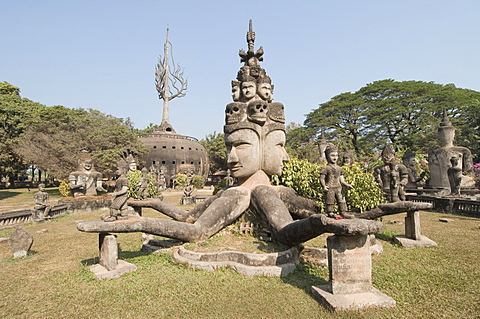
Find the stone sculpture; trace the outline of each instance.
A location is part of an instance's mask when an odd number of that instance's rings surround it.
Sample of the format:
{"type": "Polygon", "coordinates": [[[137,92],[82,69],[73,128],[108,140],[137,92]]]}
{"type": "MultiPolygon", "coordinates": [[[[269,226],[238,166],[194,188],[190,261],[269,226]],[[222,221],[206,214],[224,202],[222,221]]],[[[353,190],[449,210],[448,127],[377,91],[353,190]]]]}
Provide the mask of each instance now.
{"type": "Polygon", "coordinates": [[[314,202],[299,196],[291,189],[281,186],[274,187],[270,183],[270,175],[281,175],[283,163],[289,159],[284,147],[285,141],[285,121],[283,104],[271,101],[271,80],[260,66],[264,49],[253,50],[255,35],[250,24],[250,29],[247,34],[248,50],[239,52],[241,61],[245,63],[238,73],[237,80],[241,91],[232,95],[235,101],[226,106],[224,131],[227,150],[227,163],[232,175],[238,180],[238,185],[222,190],[189,211],[184,210],[156,199],[142,200],[129,200],[130,205],[140,207],[151,207],[173,218],[173,220],[156,218],[132,217],[125,221],[121,220],[112,223],[96,222],[79,223],[77,227],[80,231],[93,232],[143,232],[186,241],[200,240],[210,237],[238,218],[247,208],[251,207],[265,218],[279,242],[289,245],[295,245],[315,237],[325,232],[350,235],[378,233],[382,226],[380,222],[365,220],[336,220],[320,213],[314,202]],[[292,214],[304,219],[294,221],[292,214]]]}
{"type": "Polygon", "coordinates": [[[405,166],[397,163],[394,151],[386,144],[382,152],[382,160],[385,164],[374,169],[374,175],[376,180],[384,192],[387,201],[392,202],[405,201],[405,186],[408,180],[408,172],[405,166]]]}
{"type": "Polygon", "coordinates": [[[45,190],[45,184],[42,183],[38,185],[38,192],[34,194],[34,199],[35,203],[34,210],[35,208],[34,219],[40,220],[44,219],[48,216],[51,209],[51,206],[49,202],[49,195],[45,190]]]}
{"type": "Polygon", "coordinates": [[[108,217],[104,218],[104,222],[112,222],[118,220],[124,220],[128,218],[128,207],[127,203],[128,197],[128,180],[126,174],[129,169],[129,165],[125,160],[121,159],[117,164],[117,173],[118,177],[115,184],[115,192],[109,193],[110,196],[115,196],[110,207],[110,213],[108,217]]]}
{"type": "Polygon", "coordinates": [[[11,235],[8,240],[8,242],[14,258],[21,258],[26,257],[34,241],[33,237],[26,229],[19,225],[11,235]]]}
{"type": "Polygon", "coordinates": [[[462,170],[461,165],[460,165],[458,156],[454,155],[450,159],[451,166],[449,167],[447,171],[450,187],[450,196],[459,196],[460,194],[460,189],[462,178],[462,170]]]}
{"type": "Polygon", "coordinates": [[[416,158],[415,160],[416,155],[414,152],[409,149],[405,152],[403,157],[402,158],[403,163],[407,170],[408,174],[408,180],[406,185],[405,186],[406,189],[416,189],[417,187],[417,183],[421,181],[422,181],[425,176],[426,172],[422,172],[419,177],[417,177],[417,173],[415,169],[416,158]]]}
{"type": "Polygon", "coordinates": [[[98,192],[106,192],[102,185],[102,174],[95,170],[93,161],[87,154],[83,154],[80,159],[79,170],[71,173],[68,178],[70,187],[73,192],[74,197],[89,196],[96,196],[98,192]]]}
{"type": "Polygon", "coordinates": [[[144,199],[148,198],[148,191],[149,179],[147,175],[148,173],[148,169],[144,167],[141,171],[142,175],[137,186],[139,187],[138,192],[138,198],[144,199]]]}
{"type": "Polygon", "coordinates": [[[354,150],[348,150],[344,153],[342,165],[349,166],[349,167],[354,165],[355,161],[356,161],[356,157],[355,152],[354,150]]]}
{"type": "MultiPolygon", "coordinates": [[[[444,189],[446,195],[451,193],[450,181],[448,176],[448,170],[451,165],[452,156],[456,158],[458,162],[457,167],[459,167],[462,172],[467,172],[473,165],[473,161],[471,152],[468,148],[459,146],[454,146],[455,129],[448,117],[445,109],[443,113],[443,118],[438,129],[441,147],[429,153],[428,161],[431,177],[429,184],[430,187],[444,189]]],[[[467,183],[469,179],[468,177],[463,175],[462,178],[462,185],[467,183]]]]}
{"type": "Polygon", "coordinates": [[[329,144],[325,150],[325,154],[328,164],[323,167],[320,174],[320,182],[325,194],[325,209],[328,216],[335,217],[334,208],[336,202],[340,215],[345,218],[349,218],[352,216],[347,213],[347,206],[342,187],[349,189],[354,189],[351,185],[345,182],[343,174],[343,169],[337,164],[338,158],[338,149],[334,144],[329,144]]]}

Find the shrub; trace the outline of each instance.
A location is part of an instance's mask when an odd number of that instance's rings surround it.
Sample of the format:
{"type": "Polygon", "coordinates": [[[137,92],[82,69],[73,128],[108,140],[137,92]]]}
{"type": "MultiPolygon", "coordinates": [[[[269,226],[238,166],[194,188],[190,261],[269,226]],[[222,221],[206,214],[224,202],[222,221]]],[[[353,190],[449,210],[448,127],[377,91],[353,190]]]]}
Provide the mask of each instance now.
{"type": "Polygon", "coordinates": [[[195,175],[192,180],[191,183],[196,189],[202,189],[205,183],[205,179],[201,176],[197,175],[195,175]]]}
{"type": "MultiPolygon", "coordinates": [[[[293,158],[289,162],[285,163],[281,177],[276,176],[272,177],[272,183],[279,184],[293,188],[299,195],[317,200],[318,205],[323,208],[324,199],[323,196],[323,190],[320,183],[320,171],[325,164],[318,164],[310,163],[306,160],[300,160],[293,158]]],[[[347,205],[353,209],[361,212],[375,207],[384,201],[383,194],[375,180],[373,174],[364,172],[360,167],[360,164],[356,164],[351,167],[343,167],[345,180],[355,188],[346,192],[346,197],[347,205]]]]}
{"type": "MultiPolygon", "coordinates": [[[[135,199],[139,199],[138,193],[140,180],[142,177],[142,173],[139,169],[134,171],[128,172],[126,176],[128,180],[128,197],[135,199]]],[[[149,173],[148,172],[147,177],[149,180],[147,191],[147,195],[149,198],[154,197],[158,194],[157,190],[156,190],[153,176],[149,173]]]]}
{"type": "Polygon", "coordinates": [[[59,191],[62,196],[67,197],[71,196],[71,190],[69,185],[68,180],[62,180],[59,186],[59,191]]]}
{"type": "Polygon", "coordinates": [[[175,176],[175,182],[177,187],[182,188],[186,187],[188,183],[187,176],[184,174],[183,174],[180,173],[175,176]]]}

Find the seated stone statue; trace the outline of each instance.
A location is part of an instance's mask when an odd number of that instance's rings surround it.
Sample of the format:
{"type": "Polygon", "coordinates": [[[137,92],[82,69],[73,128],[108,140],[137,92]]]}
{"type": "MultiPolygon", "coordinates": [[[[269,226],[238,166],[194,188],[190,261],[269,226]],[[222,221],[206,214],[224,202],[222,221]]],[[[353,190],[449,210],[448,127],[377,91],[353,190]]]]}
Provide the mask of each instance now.
{"type": "Polygon", "coordinates": [[[114,198],[110,207],[110,212],[109,216],[104,218],[104,222],[112,222],[118,220],[123,220],[127,219],[128,213],[128,207],[127,203],[128,197],[128,180],[126,176],[129,166],[127,162],[122,159],[117,164],[117,173],[118,177],[115,184],[115,192],[109,193],[109,195],[114,197],[114,198]]]}
{"type": "Polygon", "coordinates": [[[387,145],[386,145],[382,152],[382,158],[384,165],[376,167],[374,170],[375,179],[382,189],[388,202],[406,201],[404,188],[408,181],[408,172],[405,166],[397,163],[394,151],[387,145]]]}
{"type": "Polygon", "coordinates": [[[45,184],[42,183],[38,185],[38,192],[34,194],[34,198],[35,204],[34,208],[35,210],[35,214],[34,219],[44,219],[48,216],[51,209],[51,206],[49,202],[49,195],[45,190],[45,184]]]}
{"type": "Polygon", "coordinates": [[[102,174],[95,170],[93,162],[90,158],[86,157],[81,163],[78,171],[72,172],[68,177],[70,189],[73,191],[74,197],[87,196],[96,196],[98,191],[102,192],[106,192],[102,184],[102,174]]]}
{"type": "Polygon", "coordinates": [[[417,177],[417,173],[415,169],[416,158],[416,154],[410,150],[407,150],[402,158],[403,163],[405,166],[407,170],[408,174],[408,180],[406,185],[405,186],[406,189],[417,189],[417,183],[421,181],[422,181],[425,176],[426,172],[422,172],[419,177],[417,177]]]}
{"type": "MultiPolygon", "coordinates": [[[[471,151],[467,147],[455,146],[453,145],[455,134],[455,128],[449,119],[445,110],[444,111],[442,121],[438,130],[441,147],[429,153],[428,161],[431,177],[429,183],[430,187],[444,189],[446,195],[451,194],[450,181],[448,175],[448,170],[451,165],[450,161],[452,157],[456,157],[458,161],[458,166],[462,172],[466,172],[470,170],[473,165],[473,159],[471,151]]],[[[474,186],[473,178],[462,175],[462,179],[461,186],[466,185],[470,182],[474,186]]]]}
{"type": "Polygon", "coordinates": [[[335,217],[334,208],[336,203],[338,207],[338,211],[342,217],[348,218],[352,216],[347,213],[347,206],[342,187],[349,189],[354,189],[351,185],[345,182],[343,174],[343,169],[337,164],[338,158],[338,150],[336,146],[330,143],[325,150],[325,154],[328,164],[321,169],[320,178],[320,183],[324,191],[325,209],[328,216],[335,217]]]}

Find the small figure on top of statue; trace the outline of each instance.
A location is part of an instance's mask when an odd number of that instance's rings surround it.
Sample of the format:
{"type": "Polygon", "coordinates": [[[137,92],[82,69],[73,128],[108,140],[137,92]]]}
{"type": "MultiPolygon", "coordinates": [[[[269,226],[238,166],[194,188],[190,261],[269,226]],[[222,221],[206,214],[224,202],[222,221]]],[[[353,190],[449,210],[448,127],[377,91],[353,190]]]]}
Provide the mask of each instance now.
{"type": "Polygon", "coordinates": [[[351,218],[354,216],[347,213],[347,206],[342,187],[349,189],[353,189],[353,186],[345,182],[343,174],[343,169],[337,163],[339,156],[337,147],[330,143],[325,150],[325,154],[328,164],[321,169],[320,176],[320,182],[325,194],[325,211],[328,216],[339,219],[340,218],[351,218]],[[335,214],[335,203],[337,204],[338,210],[338,214],[335,214]]]}

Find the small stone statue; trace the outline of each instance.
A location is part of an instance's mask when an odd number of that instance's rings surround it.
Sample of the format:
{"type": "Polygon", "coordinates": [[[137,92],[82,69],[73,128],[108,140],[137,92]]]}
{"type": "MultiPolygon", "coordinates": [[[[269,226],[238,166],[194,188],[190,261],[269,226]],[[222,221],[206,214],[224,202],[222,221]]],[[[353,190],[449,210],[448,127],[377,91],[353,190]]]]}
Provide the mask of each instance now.
{"type": "Polygon", "coordinates": [[[406,200],[404,188],[408,181],[408,172],[405,166],[397,163],[394,151],[387,145],[386,145],[382,152],[382,158],[384,165],[374,168],[374,175],[376,180],[384,192],[387,201],[392,202],[404,201],[406,200]]]}
{"type": "Polygon", "coordinates": [[[343,161],[342,165],[345,165],[350,167],[354,165],[356,159],[355,158],[355,151],[353,150],[349,150],[345,152],[343,157],[343,161]]]}
{"type": "Polygon", "coordinates": [[[38,185],[38,192],[34,194],[34,198],[35,204],[34,208],[35,210],[35,219],[39,219],[40,220],[44,219],[48,216],[51,209],[51,206],[49,202],[49,194],[45,192],[45,185],[42,183],[38,185]]]}
{"type": "Polygon", "coordinates": [[[416,154],[412,151],[410,149],[408,150],[407,150],[402,158],[403,163],[407,169],[408,175],[408,179],[407,183],[405,187],[407,189],[416,189],[417,187],[417,183],[421,181],[422,181],[425,176],[426,172],[422,172],[419,177],[417,177],[417,173],[414,166],[415,166],[416,159],[415,158],[416,154]]]}
{"type": "Polygon", "coordinates": [[[335,217],[334,208],[336,201],[340,215],[345,218],[351,218],[351,216],[345,212],[347,212],[347,207],[345,198],[342,190],[342,186],[348,189],[353,189],[352,185],[345,182],[343,174],[343,169],[337,164],[338,158],[338,150],[336,146],[330,143],[325,150],[325,154],[328,164],[322,168],[320,175],[320,182],[325,194],[325,207],[327,215],[331,217],[335,217]]]}
{"type": "Polygon", "coordinates": [[[227,170],[227,176],[225,178],[226,182],[226,186],[229,187],[229,186],[233,186],[234,182],[234,178],[231,175],[230,170],[227,170]]]}
{"type": "Polygon", "coordinates": [[[459,161],[459,157],[455,156],[452,156],[450,160],[451,165],[448,169],[447,171],[450,184],[450,190],[451,188],[450,196],[460,196],[460,187],[462,179],[463,174],[462,173],[462,169],[461,165],[459,161]]]}
{"type": "Polygon", "coordinates": [[[149,179],[147,175],[148,173],[148,169],[144,167],[141,171],[142,175],[142,176],[139,181],[138,186],[139,186],[138,193],[138,198],[143,199],[149,198],[148,197],[148,191],[149,179]]]}
{"type": "Polygon", "coordinates": [[[117,172],[118,177],[115,184],[115,192],[109,193],[110,196],[115,196],[110,207],[110,215],[103,220],[106,222],[112,222],[116,220],[123,220],[128,218],[128,207],[127,203],[128,197],[128,180],[126,176],[129,166],[127,162],[122,159],[117,164],[118,167],[117,172]]]}
{"type": "Polygon", "coordinates": [[[97,191],[102,192],[106,192],[102,184],[102,174],[95,170],[93,162],[91,158],[87,154],[86,156],[82,156],[83,160],[80,160],[81,164],[80,165],[79,170],[71,173],[68,178],[70,187],[74,193],[74,197],[89,196],[97,196],[97,191]]]}

